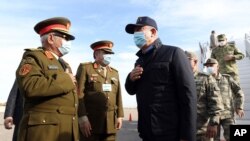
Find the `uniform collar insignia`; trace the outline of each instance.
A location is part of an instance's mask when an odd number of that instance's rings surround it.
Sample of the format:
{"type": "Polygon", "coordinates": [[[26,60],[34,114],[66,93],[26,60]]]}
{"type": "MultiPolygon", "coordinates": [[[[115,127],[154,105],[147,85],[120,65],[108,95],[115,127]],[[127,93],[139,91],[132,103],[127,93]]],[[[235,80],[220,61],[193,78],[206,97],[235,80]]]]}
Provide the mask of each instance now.
{"type": "Polygon", "coordinates": [[[51,60],[54,58],[51,52],[50,51],[46,51],[44,52],[47,58],[51,60]]]}

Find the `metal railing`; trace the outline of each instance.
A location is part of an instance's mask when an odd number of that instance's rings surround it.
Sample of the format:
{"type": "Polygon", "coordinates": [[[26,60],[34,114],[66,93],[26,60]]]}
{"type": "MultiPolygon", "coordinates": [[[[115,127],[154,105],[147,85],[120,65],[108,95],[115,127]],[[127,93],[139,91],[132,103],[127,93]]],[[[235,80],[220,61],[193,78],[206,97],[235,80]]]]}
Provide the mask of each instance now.
{"type": "Polygon", "coordinates": [[[250,60],[250,35],[246,33],[245,36],[245,44],[246,58],[247,56],[250,60]]]}

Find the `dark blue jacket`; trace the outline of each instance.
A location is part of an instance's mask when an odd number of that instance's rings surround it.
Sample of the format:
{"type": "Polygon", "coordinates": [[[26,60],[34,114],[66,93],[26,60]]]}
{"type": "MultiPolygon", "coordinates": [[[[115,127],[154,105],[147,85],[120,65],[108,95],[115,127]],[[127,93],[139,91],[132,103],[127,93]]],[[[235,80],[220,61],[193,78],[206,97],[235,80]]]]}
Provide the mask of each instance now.
{"type": "Polygon", "coordinates": [[[180,48],[171,46],[163,45],[158,38],[153,45],[153,49],[145,54],[142,53],[141,50],[137,53],[138,59],[135,64],[143,67],[143,73],[140,79],[134,82],[130,80],[128,75],[125,85],[127,92],[132,95],[136,94],[138,109],[138,113],[139,117],[138,122],[138,131],[143,139],[158,141],[156,137],[160,137],[159,140],[174,141],[179,141],[181,138],[189,141],[196,141],[196,117],[197,113],[196,100],[196,92],[193,74],[190,63],[184,53],[180,48]]]}
{"type": "Polygon", "coordinates": [[[9,117],[13,117],[13,121],[15,125],[19,124],[19,122],[21,119],[23,111],[23,100],[22,96],[19,91],[17,82],[15,81],[9,94],[9,95],[6,106],[4,116],[4,118],[9,117]]]}

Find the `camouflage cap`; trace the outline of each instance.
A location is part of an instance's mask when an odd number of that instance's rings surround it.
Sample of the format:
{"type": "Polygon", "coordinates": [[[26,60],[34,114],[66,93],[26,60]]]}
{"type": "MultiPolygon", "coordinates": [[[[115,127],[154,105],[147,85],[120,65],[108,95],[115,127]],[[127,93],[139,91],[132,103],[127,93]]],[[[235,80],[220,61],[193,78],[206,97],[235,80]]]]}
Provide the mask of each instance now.
{"type": "Polygon", "coordinates": [[[186,56],[190,59],[197,59],[197,55],[193,52],[185,51],[186,56]]]}
{"type": "Polygon", "coordinates": [[[225,34],[221,34],[217,36],[218,41],[222,41],[226,40],[226,38],[225,34]]]}
{"type": "Polygon", "coordinates": [[[206,62],[205,64],[204,62],[204,66],[208,65],[209,64],[218,64],[218,61],[216,59],[212,58],[208,58],[206,62]]]}

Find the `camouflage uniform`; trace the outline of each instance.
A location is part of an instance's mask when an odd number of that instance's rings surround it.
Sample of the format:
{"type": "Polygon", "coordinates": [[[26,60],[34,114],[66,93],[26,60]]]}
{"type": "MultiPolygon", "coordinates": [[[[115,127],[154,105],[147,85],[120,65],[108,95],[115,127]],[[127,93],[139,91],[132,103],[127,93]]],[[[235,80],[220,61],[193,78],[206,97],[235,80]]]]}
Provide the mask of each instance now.
{"type": "Polygon", "coordinates": [[[197,141],[212,141],[213,139],[206,138],[205,136],[207,129],[208,124],[213,125],[218,125],[219,123],[219,116],[221,109],[222,111],[223,106],[221,102],[220,92],[215,80],[213,77],[203,73],[199,72],[195,72],[194,75],[196,84],[197,96],[197,141]]]}
{"type": "MultiPolygon", "coordinates": [[[[233,79],[230,75],[226,74],[220,74],[219,72],[217,79],[216,77],[217,85],[219,86],[221,94],[221,96],[223,100],[224,109],[221,113],[220,121],[220,125],[223,127],[224,131],[224,136],[227,141],[229,141],[229,135],[230,137],[229,131],[230,131],[229,127],[229,125],[234,124],[235,124],[234,115],[236,109],[242,109],[243,111],[243,106],[244,96],[243,92],[240,87],[238,83],[235,81],[233,79]]],[[[216,141],[219,141],[220,134],[218,134],[216,138],[216,141]]],[[[220,133],[219,130],[218,133],[220,133]]]]}
{"type": "Polygon", "coordinates": [[[240,60],[244,58],[244,54],[239,51],[235,46],[236,45],[230,44],[226,44],[225,46],[221,47],[220,46],[216,48],[213,49],[211,54],[211,58],[213,58],[217,60],[219,64],[220,68],[220,70],[219,68],[220,73],[224,74],[228,74],[232,76],[238,83],[239,81],[238,72],[238,68],[236,63],[236,59],[237,60],[240,60]],[[226,61],[224,60],[224,56],[227,55],[234,55],[235,59],[235,60],[226,61]]]}

